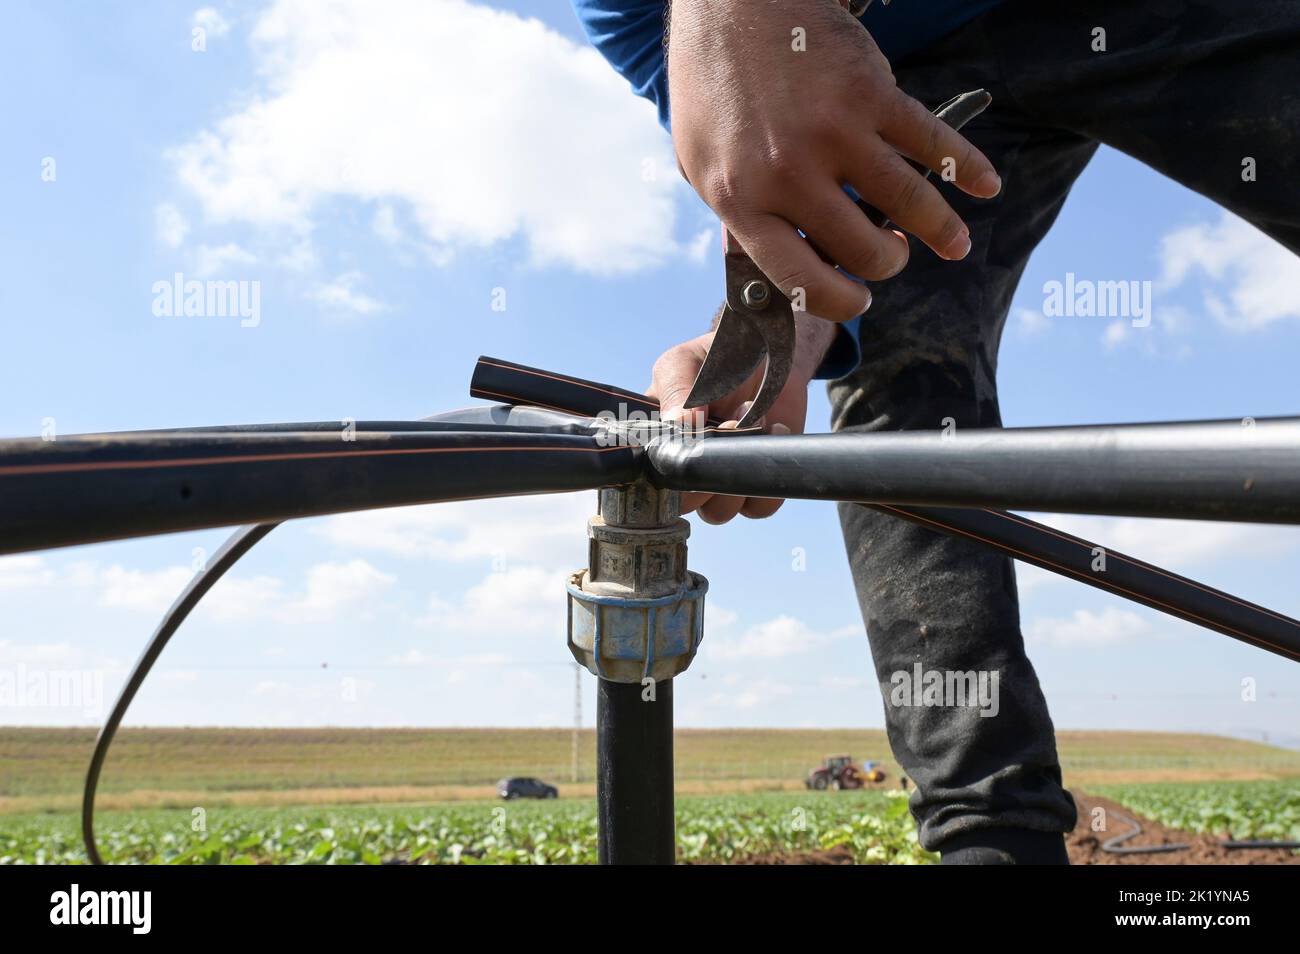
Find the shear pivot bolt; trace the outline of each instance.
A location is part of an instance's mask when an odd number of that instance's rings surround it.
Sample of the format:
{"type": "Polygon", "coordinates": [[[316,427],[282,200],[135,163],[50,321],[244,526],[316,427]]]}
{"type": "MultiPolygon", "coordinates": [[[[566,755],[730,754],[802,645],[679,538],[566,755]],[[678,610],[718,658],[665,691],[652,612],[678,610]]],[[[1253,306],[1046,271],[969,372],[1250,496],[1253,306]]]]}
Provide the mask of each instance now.
{"type": "Polygon", "coordinates": [[[769,287],[764,281],[752,280],[742,288],[742,298],[746,306],[752,309],[762,309],[769,303],[771,295],[769,287]]]}

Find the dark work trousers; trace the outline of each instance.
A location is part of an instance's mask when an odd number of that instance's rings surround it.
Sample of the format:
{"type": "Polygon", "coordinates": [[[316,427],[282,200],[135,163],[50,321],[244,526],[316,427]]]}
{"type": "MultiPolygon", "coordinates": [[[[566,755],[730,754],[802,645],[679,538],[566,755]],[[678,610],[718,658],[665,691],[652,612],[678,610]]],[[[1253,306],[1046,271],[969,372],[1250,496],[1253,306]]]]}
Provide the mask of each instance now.
{"type": "MultiPolygon", "coordinates": [[[[959,429],[1001,426],[996,379],[999,342],[1014,292],[1028,258],[1055,219],[1074,181],[1103,142],[1222,204],[1295,251],[1300,251],[1300,0],[1078,0],[1010,0],[932,46],[893,65],[900,86],[931,109],[960,91],[987,87],[993,103],[965,132],[999,170],[1004,190],[993,200],[971,200],[946,183],[940,189],[970,226],[973,248],[964,262],[943,262],[913,239],[909,266],[896,278],[871,285],[875,301],[861,325],[862,365],[829,387],[835,430],[937,430],[950,417],[959,429]],[[1242,176],[1246,158],[1255,159],[1257,181],[1242,176]],[[1105,52],[1094,48],[1103,29],[1105,52]]],[[[884,700],[888,735],[895,756],[917,785],[910,801],[924,847],[941,851],[946,839],[994,827],[1067,832],[1077,821],[1073,800],[1063,787],[1051,719],[1035,672],[1024,650],[1012,561],[980,547],[847,503],[839,506],[846,546],[884,700]],[[923,671],[997,671],[1000,710],[987,719],[974,707],[891,704],[893,673],[923,671]]]]}

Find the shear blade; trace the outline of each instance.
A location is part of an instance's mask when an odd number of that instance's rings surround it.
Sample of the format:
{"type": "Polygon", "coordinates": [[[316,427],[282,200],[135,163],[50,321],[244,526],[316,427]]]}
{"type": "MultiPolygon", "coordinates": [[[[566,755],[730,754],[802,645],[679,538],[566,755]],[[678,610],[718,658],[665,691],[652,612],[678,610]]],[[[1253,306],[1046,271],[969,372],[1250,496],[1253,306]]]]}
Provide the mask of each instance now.
{"type": "Polygon", "coordinates": [[[738,427],[743,428],[756,425],[770,409],[784,389],[791,373],[795,340],[795,328],[793,316],[788,309],[765,317],[759,324],[759,330],[763,336],[767,358],[763,381],[749,408],[739,421],[738,427]]]}
{"type": "Polygon", "coordinates": [[[748,380],[764,356],[765,344],[762,336],[751,322],[727,306],[724,311],[711,346],[684,405],[688,409],[705,405],[721,399],[735,392],[748,380]]]}

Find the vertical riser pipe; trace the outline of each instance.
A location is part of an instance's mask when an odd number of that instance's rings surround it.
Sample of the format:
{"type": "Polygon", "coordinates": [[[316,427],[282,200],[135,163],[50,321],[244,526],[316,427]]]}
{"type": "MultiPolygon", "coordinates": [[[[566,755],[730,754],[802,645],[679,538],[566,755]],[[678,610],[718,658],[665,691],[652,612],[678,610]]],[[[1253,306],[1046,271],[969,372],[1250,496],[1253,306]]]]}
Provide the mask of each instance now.
{"type": "Polygon", "coordinates": [[[673,778],[673,683],[669,679],[654,684],[654,701],[643,699],[649,688],[636,683],[621,683],[600,679],[597,692],[597,765],[598,847],[600,864],[625,865],[669,865],[675,861],[675,832],[673,778]]]}

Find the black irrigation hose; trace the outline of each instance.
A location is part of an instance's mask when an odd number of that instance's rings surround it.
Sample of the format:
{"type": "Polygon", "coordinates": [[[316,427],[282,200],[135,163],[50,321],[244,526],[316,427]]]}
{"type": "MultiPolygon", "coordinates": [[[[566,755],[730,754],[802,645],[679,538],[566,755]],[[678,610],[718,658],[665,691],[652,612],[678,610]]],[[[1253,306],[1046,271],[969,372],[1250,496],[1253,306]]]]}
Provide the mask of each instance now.
{"type": "MultiPolygon", "coordinates": [[[[1119,847],[1125,842],[1141,834],[1145,830],[1139,821],[1114,810],[1109,810],[1110,815],[1131,826],[1130,831],[1111,838],[1101,844],[1101,850],[1110,854],[1127,855],[1170,853],[1192,848],[1191,842],[1170,843],[1162,845],[1119,847]]],[[[1273,849],[1300,849],[1300,841],[1234,840],[1224,840],[1219,842],[1220,846],[1230,850],[1273,849]]]]}
{"type": "Polygon", "coordinates": [[[94,829],[95,798],[101,771],[118,728],[135,696],[171,637],[206,593],[245,553],[279,524],[268,523],[244,527],[235,532],[223,545],[204,569],[195,576],[168,610],[135,664],[96,740],[84,783],[81,815],[83,840],[90,862],[96,865],[104,864],[96,844],[94,829]]]}
{"type": "Polygon", "coordinates": [[[861,504],[873,509],[914,522],[937,532],[967,538],[1013,558],[1094,587],[1294,661],[1300,661],[1300,621],[1119,552],[1015,514],[1002,511],[959,508],[930,508],[861,504]]]}
{"type": "Polygon", "coordinates": [[[1048,512],[1300,524],[1300,417],[1259,419],[1244,427],[1240,420],[1085,426],[869,432],[776,436],[752,435],[733,440],[660,441],[647,447],[652,480],[668,488],[757,497],[868,501],[898,505],[1009,509],[1048,512]]]}
{"type": "Polygon", "coordinates": [[[594,434],[559,430],[553,426],[487,426],[446,421],[402,423],[397,431],[363,423],[346,432],[336,423],[71,436],[47,443],[38,439],[0,440],[0,554],[176,531],[268,522],[349,511],[463,499],[584,490],[628,482],[643,471],[640,448],[603,445],[594,434]]]}
{"type": "Polygon", "coordinates": [[[1282,841],[1234,840],[1220,842],[1223,847],[1230,850],[1265,849],[1269,848],[1292,849],[1300,849],[1300,841],[1282,841]]]}
{"type": "MultiPolygon", "coordinates": [[[[480,356],[473,371],[470,387],[470,396],[487,400],[539,407],[566,414],[595,418],[610,414],[620,421],[626,421],[633,412],[657,419],[660,407],[657,399],[619,387],[543,370],[489,356],[480,356]]],[[[724,422],[716,418],[710,418],[708,424],[715,427],[724,422]]]]}
{"type": "Polygon", "coordinates": [[[1153,846],[1119,847],[1125,842],[1141,834],[1144,830],[1142,825],[1136,820],[1112,810],[1109,814],[1116,817],[1121,821],[1131,826],[1129,831],[1120,835],[1110,838],[1101,845],[1101,851],[1113,854],[1126,855],[1168,853],[1184,850],[1191,847],[1190,843],[1175,843],[1153,846]]]}

